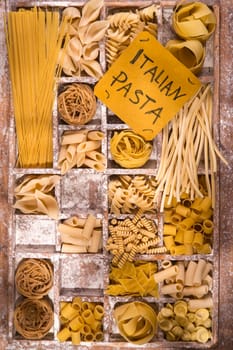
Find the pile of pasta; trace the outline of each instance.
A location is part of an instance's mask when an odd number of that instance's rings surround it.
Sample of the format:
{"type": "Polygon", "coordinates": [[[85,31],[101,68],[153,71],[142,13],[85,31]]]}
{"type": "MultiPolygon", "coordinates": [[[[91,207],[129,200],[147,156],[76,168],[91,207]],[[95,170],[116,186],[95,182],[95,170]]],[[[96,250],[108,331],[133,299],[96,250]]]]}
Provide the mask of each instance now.
{"type": "Polygon", "coordinates": [[[88,123],[92,119],[95,114],[97,106],[95,97],[94,93],[92,89],[88,84],[80,83],[74,83],[66,86],[62,92],[58,96],[58,110],[60,114],[62,119],[67,123],[71,125],[82,125],[88,123]]]}
{"type": "Polygon", "coordinates": [[[139,260],[132,262],[126,262],[121,268],[113,266],[111,266],[109,276],[109,284],[105,292],[105,293],[109,295],[120,296],[149,296],[158,297],[158,285],[155,281],[154,277],[154,273],[157,272],[157,266],[156,262],[149,262],[141,260],[139,260]]]}
{"type": "Polygon", "coordinates": [[[174,304],[167,303],[160,311],[157,316],[158,324],[160,329],[164,332],[165,336],[168,341],[194,341],[202,343],[206,343],[210,339],[212,338],[212,333],[211,329],[212,325],[211,313],[213,305],[212,300],[213,299],[208,298],[201,300],[190,300],[187,302],[183,300],[176,301],[174,304]]]}
{"type": "Polygon", "coordinates": [[[78,168],[83,166],[91,168],[99,172],[105,171],[106,165],[106,159],[104,155],[100,152],[101,146],[101,142],[104,137],[104,133],[100,131],[92,131],[85,129],[74,131],[65,131],[63,135],[62,135],[60,151],[58,157],[58,168],[61,169],[61,174],[64,174],[74,167],[78,168]]]}
{"type": "Polygon", "coordinates": [[[141,345],[148,343],[155,336],[157,332],[157,316],[155,311],[153,307],[147,303],[138,301],[134,301],[116,306],[114,310],[114,317],[116,321],[120,334],[129,342],[134,344],[141,345]]]}
{"type": "Polygon", "coordinates": [[[211,273],[213,267],[211,263],[203,259],[199,259],[198,261],[179,261],[173,264],[171,261],[165,260],[160,263],[163,269],[155,273],[154,276],[156,283],[163,282],[163,284],[160,289],[160,293],[163,295],[169,295],[174,298],[179,299],[192,296],[200,299],[208,295],[212,288],[212,278],[211,273]]]}
{"type": "Polygon", "coordinates": [[[216,17],[213,11],[206,4],[199,2],[194,2],[187,4],[179,2],[175,8],[172,17],[172,27],[175,33],[178,35],[179,39],[175,39],[167,41],[166,47],[173,55],[195,74],[200,72],[204,62],[205,56],[205,42],[207,41],[214,31],[216,26],[216,17]]]}
{"type": "Polygon", "coordinates": [[[40,299],[48,294],[53,285],[53,268],[51,262],[45,259],[38,259],[31,258],[27,259],[23,259],[19,264],[16,271],[15,276],[15,283],[17,291],[22,295],[31,299],[40,299]]]}
{"type": "Polygon", "coordinates": [[[102,321],[104,316],[104,309],[102,304],[88,301],[84,301],[79,297],[74,297],[72,302],[66,302],[62,301],[60,304],[60,312],[59,317],[61,325],[61,330],[57,333],[57,337],[60,342],[71,340],[73,345],[79,345],[81,341],[89,342],[98,341],[102,341],[104,337],[102,321]]]}
{"type": "Polygon", "coordinates": [[[53,325],[54,318],[53,311],[53,306],[51,301],[48,297],[44,297],[41,299],[30,299],[26,298],[18,302],[15,308],[14,313],[14,322],[15,330],[22,336],[26,339],[33,340],[38,340],[44,338],[48,334],[50,330],[53,325]]]}
{"type": "Polygon", "coordinates": [[[224,163],[227,163],[219,151],[212,137],[212,108],[213,100],[210,84],[204,84],[196,95],[190,100],[183,107],[167,126],[165,126],[162,132],[162,147],[160,163],[156,179],[158,185],[156,189],[156,196],[159,196],[162,191],[161,210],[163,212],[165,199],[168,195],[167,203],[171,203],[173,196],[180,203],[182,193],[187,194],[192,201],[195,198],[204,196],[199,187],[198,171],[202,160],[204,164],[204,179],[208,197],[211,198],[213,209],[215,206],[215,176],[217,169],[217,165],[216,156],[219,156],[224,163]]]}
{"type": "Polygon", "coordinates": [[[58,231],[60,232],[61,246],[61,252],[66,253],[97,253],[102,247],[102,224],[101,219],[97,219],[93,214],[88,214],[87,218],[80,218],[76,216],[73,216],[65,220],[58,225],[58,231]]]}
{"type": "Polygon", "coordinates": [[[152,254],[165,253],[167,247],[159,246],[160,240],[156,223],[151,219],[146,218],[143,214],[143,211],[139,210],[133,218],[128,217],[123,220],[117,219],[111,219],[108,228],[109,232],[109,236],[105,247],[107,251],[110,251],[113,256],[112,264],[122,268],[126,262],[132,262],[137,254],[152,254]]]}
{"type": "Polygon", "coordinates": [[[110,150],[113,160],[123,168],[138,168],[143,166],[149,160],[152,150],[152,145],[150,141],[145,141],[143,137],[137,134],[131,130],[123,130],[119,132],[114,132],[114,133],[110,141],[110,150]]]}
{"type": "Polygon", "coordinates": [[[14,312],[14,326],[17,332],[26,339],[42,339],[47,335],[53,325],[54,316],[53,313],[53,306],[51,301],[47,295],[53,286],[53,267],[51,261],[44,259],[37,259],[29,258],[27,259],[23,259],[18,265],[15,276],[15,283],[17,291],[23,296],[18,299],[14,312]]]}
{"type": "Polygon", "coordinates": [[[13,97],[15,122],[16,130],[18,155],[17,166],[25,168],[38,168],[51,167],[53,163],[53,144],[52,140],[53,134],[52,115],[56,77],[60,76],[61,69],[57,65],[59,52],[64,38],[67,21],[64,19],[60,24],[59,12],[51,8],[50,11],[45,11],[39,8],[33,7],[34,8],[7,12],[5,21],[6,25],[6,35],[13,97]]]}
{"type": "Polygon", "coordinates": [[[213,232],[214,228],[212,202],[210,197],[206,196],[192,200],[188,197],[184,196],[179,204],[174,197],[171,203],[165,202],[164,215],[163,238],[164,243],[168,251],[173,255],[191,255],[196,253],[203,254],[210,254],[212,249],[213,232]]]}
{"type": "Polygon", "coordinates": [[[103,74],[102,68],[98,60],[99,54],[99,42],[102,40],[109,25],[108,21],[104,20],[98,20],[102,8],[104,4],[104,0],[89,0],[84,5],[81,12],[78,8],[72,7],[67,7],[63,12],[63,17],[68,18],[70,22],[67,26],[67,33],[69,36],[69,40],[66,46],[61,50],[59,63],[61,64],[64,73],[69,76],[75,76],[79,77],[84,72],[89,76],[99,79],[103,74]]]}
{"type": "Polygon", "coordinates": [[[58,184],[60,180],[60,176],[56,175],[26,175],[22,180],[19,185],[15,186],[14,193],[16,200],[13,206],[14,208],[19,210],[23,213],[28,214],[45,214],[54,219],[57,219],[59,211],[58,205],[54,195],[54,187],[58,184]]]}
{"type": "Polygon", "coordinates": [[[154,4],[142,9],[138,9],[134,12],[130,11],[119,12],[112,14],[107,17],[108,23],[109,21],[109,26],[106,32],[106,61],[110,66],[121,54],[130,44],[136,36],[138,34],[142,31],[146,31],[150,32],[153,36],[157,37],[157,17],[158,7],[154,4]]]}
{"type": "Polygon", "coordinates": [[[155,196],[155,189],[156,185],[154,176],[138,175],[133,176],[125,175],[120,175],[117,177],[111,177],[108,186],[108,197],[110,212],[116,215],[127,213],[132,213],[139,208],[146,212],[155,212],[156,210],[154,198],[155,196]]]}

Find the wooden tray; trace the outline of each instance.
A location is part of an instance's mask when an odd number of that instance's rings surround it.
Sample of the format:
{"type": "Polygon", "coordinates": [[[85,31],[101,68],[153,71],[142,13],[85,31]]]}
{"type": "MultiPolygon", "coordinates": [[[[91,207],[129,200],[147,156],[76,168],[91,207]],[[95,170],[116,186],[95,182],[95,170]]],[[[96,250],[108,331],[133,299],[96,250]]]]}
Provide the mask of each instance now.
{"type": "MultiPolygon", "coordinates": [[[[122,169],[113,162],[109,150],[109,141],[112,131],[125,129],[126,125],[118,120],[99,102],[97,112],[92,122],[84,126],[89,130],[102,130],[106,136],[102,144],[102,151],[107,159],[107,169],[102,173],[97,173],[90,169],[79,168],[70,170],[67,174],[61,177],[60,185],[56,187],[56,196],[60,209],[60,215],[58,222],[42,215],[26,215],[17,213],[12,209],[9,219],[9,305],[9,349],[35,349],[41,347],[49,349],[73,349],[71,342],[59,343],[55,336],[59,330],[59,301],[71,301],[73,297],[79,295],[85,300],[102,303],[106,311],[103,324],[104,332],[104,342],[83,342],[78,348],[82,349],[93,348],[137,348],[129,343],[120,336],[113,318],[113,308],[119,302],[126,302],[136,298],[116,297],[107,296],[104,292],[108,284],[108,280],[110,257],[108,252],[104,249],[100,254],[62,254],[60,237],[57,227],[59,221],[74,213],[84,217],[90,212],[96,213],[103,223],[103,247],[106,243],[108,238],[108,220],[113,216],[109,214],[107,193],[109,180],[112,175],[130,175],[141,174],[150,176],[156,175],[159,163],[161,147],[161,134],[153,140],[153,151],[149,164],[139,169],[122,169]],[[54,306],[54,325],[49,334],[42,341],[29,341],[16,334],[13,324],[13,312],[18,295],[14,283],[14,276],[18,263],[24,258],[43,258],[50,259],[54,267],[54,285],[49,294],[54,306]]],[[[219,247],[219,216],[218,199],[219,195],[218,178],[216,178],[216,207],[214,211],[214,221],[213,248],[211,254],[206,255],[178,256],[174,257],[169,254],[157,254],[143,259],[158,262],[159,267],[162,260],[180,261],[178,260],[197,261],[201,258],[213,262],[213,281],[212,296],[214,300],[214,305],[212,317],[212,329],[213,339],[204,345],[194,342],[168,342],[160,330],[151,342],[142,346],[147,349],[162,348],[195,348],[200,349],[211,348],[217,343],[218,325],[218,296],[219,247]]],[[[60,136],[64,130],[74,129],[61,122],[57,109],[57,101],[55,101],[53,110],[54,132],[54,163],[52,169],[24,169],[15,167],[17,152],[13,111],[10,117],[9,168],[9,202],[12,207],[14,200],[14,189],[16,181],[26,174],[60,174],[57,164],[57,157],[59,150],[60,136]]],[[[218,127],[219,89],[219,26],[207,44],[207,52],[203,70],[200,79],[204,82],[210,82],[213,88],[214,98],[213,118],[214,122],[214,138],[218,143],[219,133],[218,127]]],[[[173,36],[170,26],[171,14],[176,1],[153,2],[158,5],[158,40],[163,43],[173,36]]],[[[46,1],[34,2],[12,1],[6,1],[7,10],[23,7],[44,6],[57,7],[61,9],[68,6],[82,7],[85,1],[46,1]]],[[[153,1],[106,1],[101,14],[102,18],[106,17],[108,13],[149,6],[153,1]]],[[[96,82],[93,78],[85,77],[76,78],[61,77],[57,83],[57,92],[62,85],[75,81],[87,83],[94,86],[96,82]]],[[[159,311],[167,302],[171,302],[171,298],[161,296],[158,298],[146,297],[142,299],[150,304],[159,311]]],[[[163,213],[157,213],[151,217],[158,223],[159,235],[163,236],[163,213]]],[[[219,9],[215,1],[204,2],[212,5],[219,24],[219,9]]],[[[105,49],[103,44],[100,54],[100,62],[105,68],[105,49]]]]}

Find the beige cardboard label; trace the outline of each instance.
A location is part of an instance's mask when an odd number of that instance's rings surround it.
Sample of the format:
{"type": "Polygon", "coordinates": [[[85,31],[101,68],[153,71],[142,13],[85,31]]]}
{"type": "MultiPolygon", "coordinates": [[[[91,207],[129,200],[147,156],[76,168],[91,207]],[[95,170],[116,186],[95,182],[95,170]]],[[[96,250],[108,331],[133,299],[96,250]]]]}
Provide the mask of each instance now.
{"type": "Polygon", "coordinates": [[[131,44],[113,64],[96,85],[94,90],[95,94],[107,107],[127,124],[131,128],[147,140],[152,140],[161,130],[175,115],[186,102],[197,92],[201,85],[199,79],[187,68],[181,63],[148,32],[141,32],[131,44]]]}

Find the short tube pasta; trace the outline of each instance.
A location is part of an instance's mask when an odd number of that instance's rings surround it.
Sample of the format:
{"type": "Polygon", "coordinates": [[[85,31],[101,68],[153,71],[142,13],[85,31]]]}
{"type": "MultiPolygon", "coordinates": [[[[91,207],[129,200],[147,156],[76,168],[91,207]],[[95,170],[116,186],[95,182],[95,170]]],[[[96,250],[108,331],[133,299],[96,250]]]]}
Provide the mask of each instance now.
{"type": "Polygon", "coordinates": [[[194,274],[193,279],[193,285],[196,286],[200,286],[202,282],[202,280],[203,272],[206,266],[206,261],[202,259],[200,259],[197,264],[194,274]]]}
{"type": "Polygon", "coordinates": [[[63,302],[64,308],[60,309],[59,318],[61,321],[62,314],[68,317],[66,323],[61,322],[61,328],[57,335],[58,340],[62,342],[64,341],[71,340],[73,345],[79,345],[81,341],[99,341],[103,340],[103,329],[102,321],[104,313],[103,306],[102,304],[94,302],[84,301],[78,296],[73,298],[72,302],[63,302]],[[74,309],[76,313],[72,313],[74,309]]]}
{"type": "Polygon", "coordinates": [[[190,310],[194,310],[202,308],[213,308],[213,301],[212,297],[209,296],[204,298],[198,299],[190,299],[188,302],[188,306],[190,310]]]}
{"type": "Polygon", "coordinates": [[[177,274],[179,270],[178,266],[174,265],[164,270],[158,272],[154,274],[154,278],[157,283],[164,281],[164,280],[173,276],[177,274]]]}
{"type": "Polygon", "coordinates": [[[180,283],[175,283],[171,284],[163,285],[161,288],[161,293],[164,294],[171,294],[169,295],[174,294],[180,292],[182,292],[183,288],[182,284],[180,283]]]}
{"type": "Polygon", "coordinates": [[[190,261],[186,270],[185,275],[185,285],[188,286],[193,286],[193,278],[197,265],[197,263],[193,261],[190,261]]]}

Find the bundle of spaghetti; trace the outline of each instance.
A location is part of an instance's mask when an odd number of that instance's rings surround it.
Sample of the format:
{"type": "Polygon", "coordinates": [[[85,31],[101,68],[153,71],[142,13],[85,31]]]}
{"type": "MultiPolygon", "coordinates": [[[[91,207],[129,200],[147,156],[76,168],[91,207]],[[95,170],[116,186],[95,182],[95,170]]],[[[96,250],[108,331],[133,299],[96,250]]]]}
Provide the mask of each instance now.
{"type": "Polygon", "coordinates": [[[52,112],[54,97],[55,77],[60,75],[61,69],[57,68],[57,63],[59,51],[64,38],[66,20],[62,21],[59,27],[59,13],[51,11],[43,11],[36,8],[28,10],[11,11],[6,16],[5,21],[8,55],[12,87],[15,121],[18,149],[18,166],[27,168],[30,167],[50,167],[53,159],[52,128],[52,112]]]}
{"type": "Polygon", "coordinates": [[[205,185],[207,188],[207,192],[212,201],[212,206],[214,209],[215,187],[215,181],[214,176],[217,170],[217,155],[225,164],[227,163],[215,144],[212,133],[212,94],[210,84],[203,84],[201,88],[198,92],[191,100],[187,102],[170,123],[163,129],[163,137],[161,159],[156,180],[158,185],[156,190],[155,197],[162,191],[161,211],[163,211],[166,196],[168,196],[168,203],[172,201],[173,195],[179,203],[181,199],[181,194],[186,193],[189,195],[191,200],[198,197],[203,198],[203,194],[200,192],[198,181],[198,171],[201,161],[204,161],[205,185]]]}

